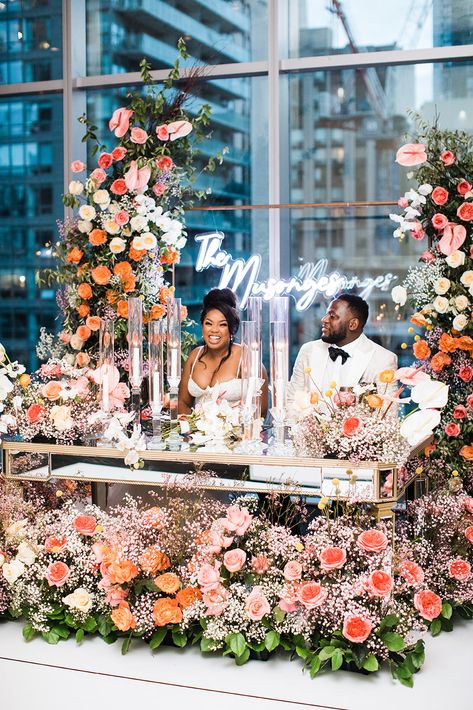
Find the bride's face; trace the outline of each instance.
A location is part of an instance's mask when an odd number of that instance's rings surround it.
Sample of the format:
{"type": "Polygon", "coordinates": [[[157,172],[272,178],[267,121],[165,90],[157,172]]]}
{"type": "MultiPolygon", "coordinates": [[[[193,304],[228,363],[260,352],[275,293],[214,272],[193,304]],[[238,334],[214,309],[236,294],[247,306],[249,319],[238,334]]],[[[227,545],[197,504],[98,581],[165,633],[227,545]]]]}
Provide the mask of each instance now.
{"type": "Polygon", "coordinates": [[[207,314],[202,324],[202,337],[209,350],[214,350],[227,349],[230,341],[230,334],[227,321],[222,313],[216,309],[212,309],[207,314]]]}

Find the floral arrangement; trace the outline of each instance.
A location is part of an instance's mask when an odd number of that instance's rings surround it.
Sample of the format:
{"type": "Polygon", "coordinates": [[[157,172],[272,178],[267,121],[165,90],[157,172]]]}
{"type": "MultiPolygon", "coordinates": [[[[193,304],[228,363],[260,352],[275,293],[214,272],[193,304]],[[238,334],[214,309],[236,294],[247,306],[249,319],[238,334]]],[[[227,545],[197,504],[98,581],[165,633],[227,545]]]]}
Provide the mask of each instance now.
{"type": "Polygon", "coordinates": [[[205,446],[206,450],[221,451],[229,451],[232,443],[241,436],[240,419],[240,402],[231,403],[223,397],[225,385],[217,385],[210,389],[208,395],[203,396],[194,410],[189,422],[189,426],[192,433],[190,437],[191,442],[199,446],[205,446]]]}
{"type": "Polygon", "coordinates": [[[410,321],[422,332],[414,337],[413,352],[418,368],[450,386],[449,402],[435,430],[435,444],[426,452],[433,456],[441,456],[445,461],[449,472],[457,469],[467,478],[473,456],[472,438],[473,430],[473,326],[472,313],[473,291],[473,252],[471,223],[473,219],[473,188],[470,182],[473,171],[473,138],[466,133],[440,130],[437,126],[430,127],[420,122],[420,132],[413,140],[399,149],[396,159],[399,164],[415,168],[415,178],[420,187],[410,189],[398,202],[404,213],[390,216],[398,225],[393,235],[401,240],[408,235],[415,239],[428,241],[419,264],[410,270],[403,284],[393,289],[392,298],[399,307],[408,303],[416,310],[410,321]]]}

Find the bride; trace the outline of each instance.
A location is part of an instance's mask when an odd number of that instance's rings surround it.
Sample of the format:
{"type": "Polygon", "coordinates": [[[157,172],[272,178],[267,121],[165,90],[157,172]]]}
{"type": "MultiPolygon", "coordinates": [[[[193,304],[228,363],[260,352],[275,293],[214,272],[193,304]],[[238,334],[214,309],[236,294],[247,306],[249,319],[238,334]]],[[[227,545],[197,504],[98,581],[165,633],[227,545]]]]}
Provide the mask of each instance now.
{"type": "MultiPolygon", "coordinates": [[[[240,324],[240,320],[236,306],[235,294],[228,288],[220,289],[214,288],[204,297],[203,308],[201,313],[202,337],[204,344],[193,349],[184,365],[179,388],[178,410],[180,414],[189,414],[202,397],[210,394],[214,387],[219,387],[220,396],[232,403],[238,403],[241,398],[241,346],[233,341],[240,324]]],[[[262,389],[262,417],[266,415],[268,404],[268,389],[266,372],[263,367],[264,383],[262,389]]]]}

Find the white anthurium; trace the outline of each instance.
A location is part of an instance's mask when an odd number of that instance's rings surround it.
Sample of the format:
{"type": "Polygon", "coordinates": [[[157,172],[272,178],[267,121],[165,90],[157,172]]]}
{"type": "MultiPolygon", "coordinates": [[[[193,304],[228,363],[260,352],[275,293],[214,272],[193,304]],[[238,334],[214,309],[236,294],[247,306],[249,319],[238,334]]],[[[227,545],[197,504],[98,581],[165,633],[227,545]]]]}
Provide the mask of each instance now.
{"type": "Polygon", "coordinates": [[[398,380],[402,383],[412,387],[422,382],[430,381],[431,379],[429,375],[422,370],[418,368],[412,367],[403,367],[398,369],[395,373],[395,379],[398,380]]]}
{"type": "Polygon", "coordinates": [[[0,418],[0,433],[7,434],[10,429],[15,429],[17,424],[16,418],[9,414],[3,414],[0,418]]]}
{"type": "Polygon", "coordinates": [[[426,409],[442,408],[446,405],[448,400],[449,386],[437,380],[430,380],[419,383],[412,388],[411,395],[413,401],[418,404],[418,405],[421,410],[426,409]]]}
{"type": "Polygon", "coordinates": [[[394,303],[401,305],[399,306],[404,306],[407,300],[407,291],[402,285],[397,285],[392,289],[391,294],[392,299],[394,303]]]}
{"type": "Polygon", "coordinates": [[[13,384],[11,380],[4,374],[0,374],[0,400],[4,400],[7,396],[13,389],[13,384]]]}
{"type": "Polygon", "coordinates": [[[429,437],[440,422],[441,414],[437,409],[423,409],[414,412],[405,418],[400,427],[400,433],[408,442],[413,447],[419,445],[429,437]]]}

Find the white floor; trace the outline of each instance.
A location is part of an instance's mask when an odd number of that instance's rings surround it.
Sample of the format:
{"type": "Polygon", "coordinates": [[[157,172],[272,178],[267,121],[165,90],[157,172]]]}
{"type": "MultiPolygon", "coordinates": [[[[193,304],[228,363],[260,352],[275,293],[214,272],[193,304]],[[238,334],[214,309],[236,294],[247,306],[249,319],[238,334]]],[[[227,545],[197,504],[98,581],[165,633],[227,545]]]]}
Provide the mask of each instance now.
{"type": "Polygon", "coordinates": [[[324,710],[473,710],[471,679],[473,655],[473,622],[460,624],[452,633],[427,639],[426,663],[415,679],[414,689],[408,689],[393,681],[387,671],[369,677],[340,671],[333,675],[328,673],[313,680],[306,673],[302,673],[300,661],[289,662],[285,657],[274,657],[267,662],[253,661],[238,669],[229,658],[203,657],[197,649],[180,650],[166,647],[153,655],[146,646],[137,641],[126,656],[121,656],[119,644],[108,646],[98,638],[90,639],[77,646],[73,640],[50,646],[39,639],[26,643],[21,636],[21,624],[16,622],[0,623],[0,706],[6,710],[29,710],[33,707],[43,710],[81,710],[108,707],[136,707],[205,710],[238,710],[242,709],[281,710],[316,708],[324,710]]]}

